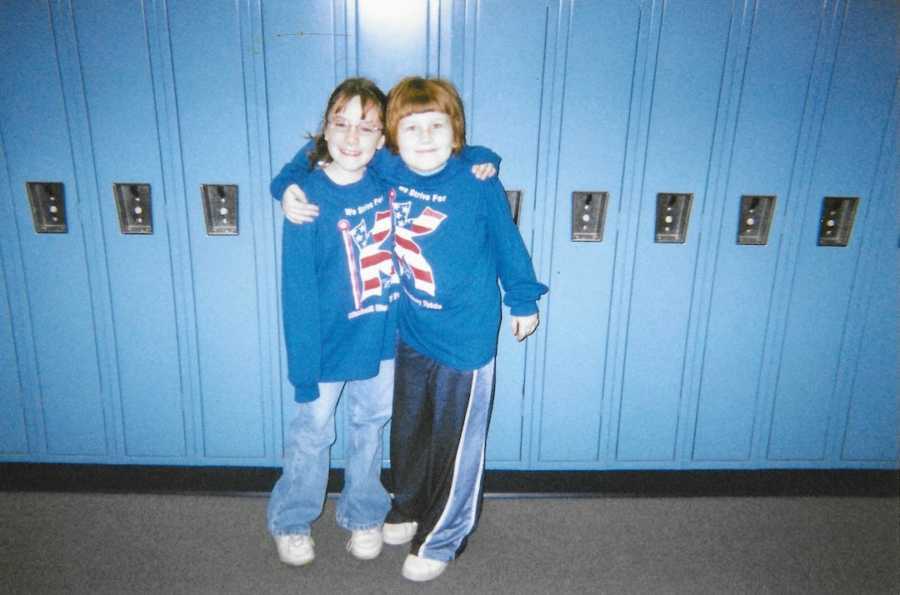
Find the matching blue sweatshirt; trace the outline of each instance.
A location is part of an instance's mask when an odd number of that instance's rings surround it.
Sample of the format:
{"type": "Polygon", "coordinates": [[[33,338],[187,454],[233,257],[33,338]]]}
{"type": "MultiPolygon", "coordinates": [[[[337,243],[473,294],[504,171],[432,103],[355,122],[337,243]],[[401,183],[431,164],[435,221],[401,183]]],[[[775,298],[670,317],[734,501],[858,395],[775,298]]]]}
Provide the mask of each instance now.
{"type": "MultiPolygon", "coordinates": [[[[478,369],[495,356],[500,317],[499,279],[504,291],[504,301],[513,315],[524,316],[538,312],[536,302],[548,289],[536,279],[529,254],[512,219],[503,187],[496,178],[481,182],[470,173],[471,163],[499,162],[499,158],[487,149],[467,148],[463,159],[453,156],[442,171],[430,176],[421,176],[408,169],[399,157],[383,149],[377,152],[362,181],[350,186],[337,186],[320,170],[309,170],[306,160],[307,144],[270,184],[273,197],[280,199],[288,185],[296,182],[321,209],[315,224],[295,225],[286,222],[283,256],[283,305],[290,380],[295,385],[297,401],[316,398],[315,381],[362,379],[376,374],[379,360],[392,358],[396,333],[411,347],[443,364],[461,370],[478,369]],[[388,211],[391,237],[378,241],[378,251],[393,249],[395,268],[389,268],[381,254],[378,261],[382,295],[368,296],[357,306],[348,269],[353,267],[348,256],[342,270],[335,262],[350,252],[342,225],[356,227],[364,220],[367,232],[382,224],[388,211]]],[[[370,269],[369,284],[376,284],[370,269]]],[[[357,270],[363,265],[358,255],[357,270]]]]}
{"type": "Polygon", "coordinates": [[[361,180],[349,185],[337,185],[319,168],[304,175],[303,188],[317,201],[321,215],[312,223],[297,225],[284,220],[282,263],[282,294],[284,331],[287,350],[289,379],[295,388],[295,401],[311,401],[318,397],[318,383],[366,379],[378,374],[380,360],[394,358],[396,338],[395,309],[392,305],[400,295],[392,255],[391,211],[385,185],[368,170],[361,180]]]}
{"type": "Polygon", "coordinates": [[[497,178],[479,182],[471,173],[469,164],[452,156],[441,171],[429,176],[418,175],[407,168],[399,158],[383,167],[380,173],[392,185],[389,194],[393,205],[395,253],[400,270],[402,293],[398,315],[398,331],[401,339],[417,351],[447,366],[461,370],[478,369],[495,356],[501,311],[498,278],[504,290],[503,300],[514,316],[525,316],[538,312],[536,301],[549,289],[536,280],[530,256],[512,219],[503,187],[497,178]]]}

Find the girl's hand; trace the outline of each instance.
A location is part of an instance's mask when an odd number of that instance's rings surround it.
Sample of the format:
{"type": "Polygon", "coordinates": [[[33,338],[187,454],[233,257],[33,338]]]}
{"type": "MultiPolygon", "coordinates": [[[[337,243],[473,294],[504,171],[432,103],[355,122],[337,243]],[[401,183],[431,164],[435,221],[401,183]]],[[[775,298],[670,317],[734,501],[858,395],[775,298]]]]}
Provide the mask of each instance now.
{"type": "Polygon", "coordinates": [[[303,190],[297,184],[292,184],[286,188],[282,197],[281,204],[285,216],[291,223],[298,224],[311,223],[319,214],[319,206],[309,203],[303,190]]]}
{"type": "Polygon", "coordinates": [[[539,317],[538,312],[529,316],[512,316],[511,323],[512,332],[516,339],[521,342],[535,331],[539,324],[539,317]]]}
{"type": "Polygon", "coordinates": [[[493,177],[496,175],[497,171],[493,164],[489,162],[483,163],[472,166],[471,172],[478,180],[483,181],[493,177]]]}

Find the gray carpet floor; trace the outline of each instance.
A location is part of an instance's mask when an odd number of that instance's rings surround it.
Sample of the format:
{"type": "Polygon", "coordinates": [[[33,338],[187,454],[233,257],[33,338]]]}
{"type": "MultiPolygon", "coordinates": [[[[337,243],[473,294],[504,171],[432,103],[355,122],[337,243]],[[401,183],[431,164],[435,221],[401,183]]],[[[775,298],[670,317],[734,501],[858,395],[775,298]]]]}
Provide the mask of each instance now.
{"type": "Polygon", "coordinates": [[[314,527],[317,557],[310,566],[295,569],[281,564],[265,528],[266,498],[262,495],[120,495],[45,493],[0,493],[0,593],[162,593],[333,594],[379,593],[554,594],[586,593],[635,594],[727,593],[900,594],[900,502],[895,498],[487,498],[480,526],[465,552],[433,583],[413,584],[398,573],[407,549],[386,546],[378,560],[357,561],[344,550],[347,534],[334,525],[334,499],[327,500],[325,512],[314,527]]]}

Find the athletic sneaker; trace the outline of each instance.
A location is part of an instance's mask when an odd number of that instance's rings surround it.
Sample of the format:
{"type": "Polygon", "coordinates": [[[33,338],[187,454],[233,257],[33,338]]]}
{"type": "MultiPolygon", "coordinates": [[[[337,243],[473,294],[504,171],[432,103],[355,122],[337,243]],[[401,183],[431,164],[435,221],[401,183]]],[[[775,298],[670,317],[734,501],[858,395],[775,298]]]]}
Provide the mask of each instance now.
{"type": "Polygon", "coordinates": [[[417,582],[423,582],[433,580],[443,573],[446,568],[448,563],[444,561],[429,559],[409,554],[405,560],[402,569],[402,576],[409,580],[417,582]]]}
{"type": "Polygon", "coordinates": [[[314,545],[314,541],[309,535],[297,534],[275,536],[275,540],[279,556],[283,563],[295,566],[301,566],[309,563],[315,558],[314,545]]]}
{"type": "Polygon", "coordinates": [[[355,557],[362,560],[368,560],[376,558],[380,553],[382,549],[382,532],[380,527],[376,527],[368,529],[352,531],[350,539],[347,544],[347,550],[355,557]]]}
{"type": "Polygon", "coordinates": [[[383,542],[392,545],[400,545],[405,544],[411,541],[415,535],[417,528],[417,522],[407,522],[405,523],[385,523],[383,526],[383,542]]]}

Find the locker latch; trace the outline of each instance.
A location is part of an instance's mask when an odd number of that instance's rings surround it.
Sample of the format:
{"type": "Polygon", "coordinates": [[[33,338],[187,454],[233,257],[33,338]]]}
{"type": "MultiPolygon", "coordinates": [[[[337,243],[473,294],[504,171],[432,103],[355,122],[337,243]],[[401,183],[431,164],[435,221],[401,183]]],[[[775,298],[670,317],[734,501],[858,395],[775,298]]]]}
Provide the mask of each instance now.
{"type": "Polygon", "coordinates": [[[571,240],[585,242],[601,242],[603,238],[608,198],[608,192],[598,191],[577,191],[572,193],[572,217],[571,240]]]}
{"type": "Polygon", "coordinates": [[[113,187],[121,234],[153,234],[152,219],[152,210],[150,185],[142,183],[115,183],[113,187]]]}
{"type": "Polygon", "coordinates": [[[775,196],[743,195],[741,199],[737,243],[743,245],[766,245],[774,213],[775,201],[775,196]]]}
{"type": "Polygon", "coordinates": [[[686,239],[693,195],[689,193],[658,193],[657,198],[655,237],[656,243],[684,243],[686,239]]]}
{"type": "Polygon", "coordinates": [[[855,197],[824,197],[818,235],[818,245],[825,246],[843,247],[848,245],[851,235],[859,199],[855,197]]]}
{"type": "Polygon", "coordinates": [[[207,184],[202,186],[203,203],[207,235],[238,235],[238,189],[237,185],[207,184]]]}
{"type": "Polygon", "coordinates": [[[35,233],[68,233],[64,191],[64,185],[60,182],[26,182],[26,188],[31,209],[35,233]]]}

